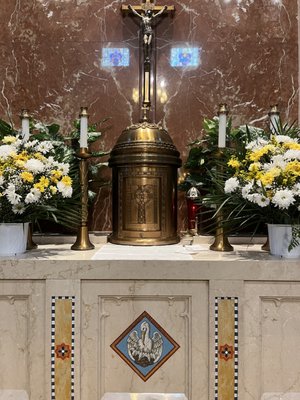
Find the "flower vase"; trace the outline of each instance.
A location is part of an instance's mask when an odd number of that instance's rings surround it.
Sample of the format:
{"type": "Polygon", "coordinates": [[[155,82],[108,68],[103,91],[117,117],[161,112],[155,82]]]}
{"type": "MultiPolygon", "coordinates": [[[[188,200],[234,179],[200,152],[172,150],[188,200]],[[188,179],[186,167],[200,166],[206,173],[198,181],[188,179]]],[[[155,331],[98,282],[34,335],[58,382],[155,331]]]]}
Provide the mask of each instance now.
{"type": "Polygon", "coordinates": [[[24,253],[26,250],[28,234],[28,229],[29,223],[0,223],[0,256],[13,256],[24,253]]]}
{"type": "Polygon", "coordinates": [[[288,249],[292,239],[292,226],[284,224],[268,224],[268,234],[270,245],[270,254],[277,256],[280,256],[284,258],[300,258],[300,247],[299,245],[295,247],[289,251],[288,249]]]}

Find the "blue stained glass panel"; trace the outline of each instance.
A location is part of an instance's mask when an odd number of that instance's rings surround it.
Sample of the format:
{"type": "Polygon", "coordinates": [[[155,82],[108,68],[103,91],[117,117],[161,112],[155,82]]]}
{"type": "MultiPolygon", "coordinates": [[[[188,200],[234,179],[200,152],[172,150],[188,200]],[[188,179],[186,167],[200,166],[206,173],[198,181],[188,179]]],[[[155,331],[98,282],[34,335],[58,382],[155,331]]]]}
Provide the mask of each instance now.
{"type": "Polygon", "coordinates": [[[104,67],[125,67],[129,66],[129,49],[127,48],[112,48],[108,47],[110,48],[102,48],[102,53],[101,66],[104,67]]]}
{"type": "Polygon", "coordinates": [[[170,63],[172,67],[198,67],[200,62],[200,53],[201,49],[197,47],[175,47],[171,49],[171,58],[170,63]]]}

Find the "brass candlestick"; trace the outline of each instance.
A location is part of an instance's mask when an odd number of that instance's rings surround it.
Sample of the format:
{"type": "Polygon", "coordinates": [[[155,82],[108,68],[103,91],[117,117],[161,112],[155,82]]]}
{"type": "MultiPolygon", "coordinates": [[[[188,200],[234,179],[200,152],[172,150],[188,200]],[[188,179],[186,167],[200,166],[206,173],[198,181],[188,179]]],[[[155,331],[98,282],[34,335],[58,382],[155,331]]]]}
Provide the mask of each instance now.
{"type": "Polygon", "coordinates": [[[71,250],[87,250],[94,249],[94,245],[90,242],[87,223],[88,223],[88,168],[87,161],[91,156],[87,148],[81,147],[77,156],[80,160],[79,171],[80,176],[81,198],[81,224],[78,230],[76,242],[71,246],[71,250]]]}
{"type": "MultiPolygon", "coordinates": [[[[219,251],[226,252],[233,251],[233,247],[231,246],[229,242],[223,226],[224,217],[224,213],[222,207],[217,214],[216,219],[217,224],[214,243],[210,246],[210,250],[215,251],[219,251]]],[[[219,148],[218,152],[215,157],[220,160],[223,156],[223,150],[219,148]]],[[[217,172],[221,177],[223,174],[223,166],[221,165],[217,167],[217,172]]]]}

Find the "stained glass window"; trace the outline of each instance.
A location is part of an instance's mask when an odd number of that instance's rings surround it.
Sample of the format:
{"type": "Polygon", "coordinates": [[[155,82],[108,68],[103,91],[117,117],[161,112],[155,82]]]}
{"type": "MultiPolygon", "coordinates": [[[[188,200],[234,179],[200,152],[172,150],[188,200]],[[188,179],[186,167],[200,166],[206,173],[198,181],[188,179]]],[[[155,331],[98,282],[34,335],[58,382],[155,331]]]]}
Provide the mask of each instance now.
{"type": "Polygon", "coordinates": [[[108,47],[110,48],[102,48],[102,53],[101,66],[104,67],[125,67],[129,66],[129,49],[127,48],[114,48],[108,47]]]}
{"type": "Polygon", "coordinates": [[[175,47],[171,49],[171,58],[170,63],[172,67],[196,67],[199,65],[200,61],[200,53],[201,49],[197,47],[175,47]]]}

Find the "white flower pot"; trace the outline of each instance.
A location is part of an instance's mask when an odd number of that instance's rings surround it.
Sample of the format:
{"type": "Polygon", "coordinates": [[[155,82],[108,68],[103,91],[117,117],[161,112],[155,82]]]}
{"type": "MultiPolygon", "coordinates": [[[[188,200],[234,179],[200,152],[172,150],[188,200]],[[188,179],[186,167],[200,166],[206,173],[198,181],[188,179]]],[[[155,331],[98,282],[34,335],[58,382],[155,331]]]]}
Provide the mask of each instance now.
{"type": "Polygon", "coordinates": [[[270,248],[270,254],[277,256],[280,256],[286,258],[300,258],[300,246],[295,247],[291,251],[287,251],[290,244],[292,236],[292,225],[276,224],[268,224],[268,232],[270,248]]]}
{"type": "Polygon", "coordinates": [[[27,239],[28,235],[28,229],[29,223],[2,223],[0,226],[0,256],[12,256],[26,252],[27,239]]]}

